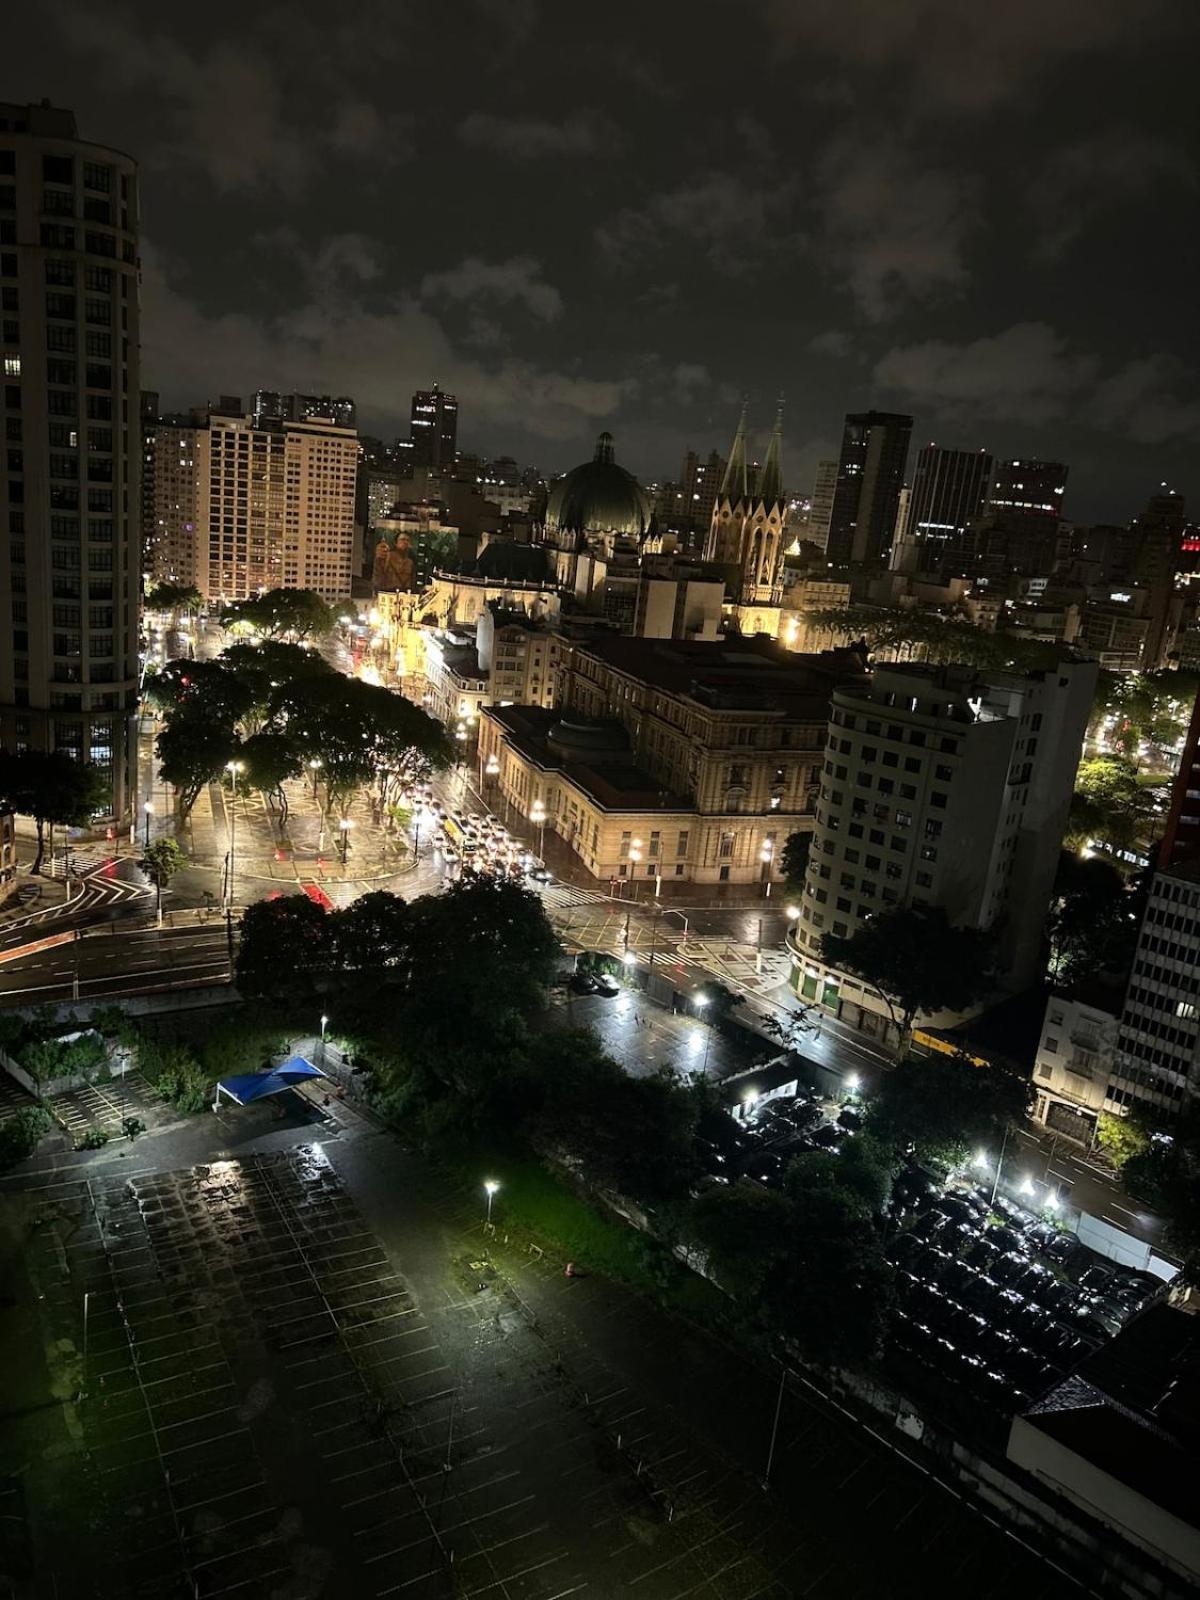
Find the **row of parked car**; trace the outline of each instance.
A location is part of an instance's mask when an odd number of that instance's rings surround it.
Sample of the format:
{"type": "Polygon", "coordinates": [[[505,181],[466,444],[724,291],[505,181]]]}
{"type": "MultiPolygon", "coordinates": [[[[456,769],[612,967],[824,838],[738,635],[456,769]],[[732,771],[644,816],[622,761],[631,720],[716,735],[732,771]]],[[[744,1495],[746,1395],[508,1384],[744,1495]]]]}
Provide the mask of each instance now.
{"type": "MultiPolygon", "coordinates": [[[[1164,1285],[1153,1274],[1115,1266],[1082,1245],[1075,1237],[984,1186],[947,1186],[914,1164],[908,1164],[894,1182],[888,1213],[879,1219],[895,1274],[896,1308],[888,1343],[902,1367],[911,1362],[963,1387],[970,1396],[1001,1412],[1016,1412],[1061,1379],[1110,1337],[1164,1285]]],[[[701,1126],[701,1148],[711,1183],[750,1179],[771,1187],[781,1185],[789,1161],[807,1150],[839,1151],[862,1127],[862,1113],[852,1104],[831,1113],[813,1096],[800,1091],[794,1098],[763,1100],[740,1120],[726,1115],[701,1126]]]]}

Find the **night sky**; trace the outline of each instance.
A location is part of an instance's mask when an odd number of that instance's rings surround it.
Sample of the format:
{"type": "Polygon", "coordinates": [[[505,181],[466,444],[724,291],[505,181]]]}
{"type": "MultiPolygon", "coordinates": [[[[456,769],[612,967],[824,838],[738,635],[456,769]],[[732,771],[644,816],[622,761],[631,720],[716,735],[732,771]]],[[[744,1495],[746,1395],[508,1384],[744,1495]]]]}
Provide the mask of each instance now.
{"type": "Polygon", "coordinates": [[[611,428],[620,460],[645,478],[675,475],[684,448],[726,448],[743,393],[760,439],[785,394],[788,488],[806,492],[817,459],[836,452],[842,412],[874,405],[913,411],[917,441],[1049,456],[1070,462],[1069,517],[1125,520],[1161,479],[1190,495],[1198,512],[1196,75],[1200,9],[1190,0],[658,0],[585,6],[540,0],[119,7],[49,1],[7,19],[0,98],[73,106],[84,137],[128,149],[143,165],[144,381],[174,407],[262,387],[352,393],[364,432],[406,432],[409,391],[434,379],[460,395],[460,447],[513,455],[555,471],[589,456],[596,431],[611,428]]]}

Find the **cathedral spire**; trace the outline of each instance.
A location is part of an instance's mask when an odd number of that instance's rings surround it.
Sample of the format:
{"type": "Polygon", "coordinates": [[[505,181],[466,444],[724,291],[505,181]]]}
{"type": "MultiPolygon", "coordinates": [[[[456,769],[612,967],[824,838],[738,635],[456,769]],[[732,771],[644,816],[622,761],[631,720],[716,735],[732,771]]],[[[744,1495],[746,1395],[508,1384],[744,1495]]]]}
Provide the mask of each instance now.
{"type": "Polygon", "coordinates": [[[746,406],[744,402],[720,489],[719,498],[736,503],[747,498],[746,429],[746,406]]]}
{"type": "Polygon", "coordinates": [[[783,406],[781,401],[778,407],[773,432],[759,476],[757,497],[768,507],[781,502],[784,497],[782,473],[782,424],[783,406]]]}

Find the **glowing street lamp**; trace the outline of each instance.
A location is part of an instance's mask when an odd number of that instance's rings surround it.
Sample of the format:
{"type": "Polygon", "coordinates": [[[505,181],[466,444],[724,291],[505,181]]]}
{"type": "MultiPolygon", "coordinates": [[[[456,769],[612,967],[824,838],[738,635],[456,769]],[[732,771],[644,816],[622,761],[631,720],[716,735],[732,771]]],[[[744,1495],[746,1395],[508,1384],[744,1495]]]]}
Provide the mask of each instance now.
{"type": "Polygon", "coordinates": [[[320,1018],[321,1036],[321,1044],[323,1048],[326,1040],[326,1031],[329,1018],[327,1014],[322,1014],[320,1018]]]}
{"type": "Polygon", "coordinates": [[[232,760],[225,764],[231,780],[229,851],[226,890],[226,908],[227,914],[231,911],[234,899],[234,890],[236,866],[236,817],[237,779],[243,768],[243,762],[232,760]]]}
{"type": "Polygon", "coordinates": [[[539,855],[543,861],[545,856],[544,845],[544,831],[547,818],[546,807],[540,798],[532,803],[530,814],[530,819],[539,830],[539,855]]]}
{"type": "Polygon", "coordinates": [[[490,1226],[492,1218],[492,1206],[494,1197],[501,1185],[495,1180],[485,1180],[484,1187],[486,1198],[486,1223],[490,1226]]]}
{"type": "Polygon", "coordinates": [[[760,858],[762,865],[762,876],[765,884],[764,896],[769,898],[772,888],[771,873],[774,845],[772,840],[764,839],[760,853],[760,858]]]}
{"type": "Polygon", "coordinates": [[[317,775],[323,764],[321,758],[314,758],[309,760],[307,764],[311,774],[312,790],[314,801],[317,797],[317,775]]]}
{"type": "Polygon", "coordinates": [[[343,867],[346,866],[349,848],[349,834],[353,824],[349,818],[342,818],[339,823],[339,849],[343,867]]]}

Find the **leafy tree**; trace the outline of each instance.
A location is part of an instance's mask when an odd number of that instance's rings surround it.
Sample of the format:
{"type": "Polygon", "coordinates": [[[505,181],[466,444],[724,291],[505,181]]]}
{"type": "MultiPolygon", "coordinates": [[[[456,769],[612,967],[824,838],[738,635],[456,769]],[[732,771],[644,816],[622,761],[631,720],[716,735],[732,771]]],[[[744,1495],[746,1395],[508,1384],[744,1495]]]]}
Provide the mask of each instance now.
{"type": "Polygon", "coordinates": [[[873,653],[885,659],[961,663],[984,669],[1013,668],[1027,670],[1050,665],[1057,659],[1057,647],[1038,641],[980,628],[963,615],[947,616],[930,611],[912,611],[860,605],[813,611],[806,616],[809,626],[848,641],[863,641],[873,653]]]}
{"type": "Polygon", "coordinates": [[[1112,850],[1125,850],[1149,838],[1155,827],[1156,810],[1153,792],[1138,782],[1137,770],[1132,762],[1120,756],[1100,755],[1080,762],[1067,824],[1066,843],[1073,848],[1081,848],[1091,839],[1098,839],[1112,850]]]}
{"type": "Polygon", "coordinates": [[[0,1172],[5,1171],[33,1155],[41,1139],[51,1126],[51,1118],[47,1111],[39,1105],[20,1109],[0,1124],[0,1172]]]}
{"type": "Polygon", "coordinates": [[[241,936],[236,965],[236,980],[243,995],[295,1000],[310,995],[319,981],[334,967],[335,954],[333,921],[324,910],[304,894],[257,902],[247,907],[241,919],[241,936]]]}
{"type": "Polygon", "coordinates": [[[404,697],[386,689],[335,674],[292,682],[279,693],[279,712],[290,735],[306,756],[319,758],[331,809],[345,811],[353,794],[378,780],[381,804],[389,803],[401,789],[450,764],[453,756],[444,726],[404,697]]]}
{"type": "Polygon", "coordinates": [[[883,1216],[890,1200],[892,1184],[900,1165],[900,1158],[889,1144],[865,1132],[849,1140],[836,1157],[825,1151],[808,1152],[789,1164],[786,1180],[789,1192],[807,1192],[811,1187],[831,1184],[847,1189],[856,1196],[873,1216],[883,1216]]]}
{"type": "Polygon", "coordinates": [[[1133,1159],[1144,1155],[1149,1148],[1154,1126],[1144,1115],[1135,1108],[1123,1116],[1101,1111],[1097,1125],[1097,1143],[1118,1170],[1123,1169],[1133,1159]]]}
{"type": "Polygon", "coordinates": [[[301,753],[290,733],[263,730],[252,735],[241,744],[236,755],[243,768],[238,781],[247,789],[263,793],[278,812],[281,827],[287,824],[289,809],[285,783],[302,775],[304,765],[301,753]]]}
{"type": "Polygon", "coordinates": [[[187,864],[187,857],[174,839],[164,837],[154,841],[146,847],[139,864],[156,889],[156,918],[161,923],[163,890],[168,887],[173,879],[187,864]]]}
{"type": "Polygon", "coordinates": [[[992,939],[980,930],[953,927],[942,908],[914,906],[891,909],[874,915],[849,937],[827,934],[822,939],[821,958],[836,969],[854,974],[870,985],[883,1000],[899,1036],[901,1052],[905,1049],[917,1014],[964,1010],[987,994],[992,982],[992,939]]]}
{"type": "Polygon", "coordinates": [[[146,605],[149,610],[169,613],[173,623],[177,624],[180,612],[196,612],[203,606],[203,598],[198,588],[190,584],[161,582],[154,585],[146,594],[146,605]]]}
{"type": "Polygon", "coordinates": [[[693,1003],[699,1002],[701,993],[704,997],[704,1002],[700,1008],[703,1017],[711,1023],[715,1023],[720,1019],[728,1016],[730,1012],[744,1003],[744,996],[716,980],[707,980],[702,989],[693,996],[693,1003]]]}
{"type": "Polygon", "coordinates": [[[1068,990],[1105,972],[1127,972],[1135,950],[1144,894],[1127,889],[1123,877],[1111,863],[1098,856],[1084,859],[1069,851],[1062,852],[1047,928],[1050,942],[1049,974],[1057,986],[1068,990]]]}
{"type": "Polygon", "coordinates": [[[852,1185],[840,1180],[836,1166],[841,1156],[825,1158],[829,1170],[807,1165],[797,1173],[789,1169],[786,1186],[794,1218],[791,1246],[783,1270],[768,1287],[777,1320],[819,1361],[865,1360],[877,1350],[891,1309],[893,1277],[868,1205],[852,1185]]]}
{"type": "Polygon", "coordinates": [[[156,738],[155,749],[159,762],[159,776],[175,789],[179,816],[184,819],[188,816],[203,788],[219,776],[237,749],[236,735],[231,727],[199,715],[190,714],[173,716],[156,738]]]}
{"type": "Polygon", "coordinates": [[[108,786],[99,770],[91,764],[78,761],[62,751],[30,750],[19,752],[0,751],[0,798],[6,808],[35,819],[38,846],[30,871],[40,874],[46,846],[45,825],[83,826],[104,811],[112,803],[108,786]]]}
{"type": "Polygon", "coordinates": [[[577,1159],[589,1181],[642,1200],[666,1200],[684,1193],[699,1171],[694,1139],[700,1110],[696,1098],[677,1075],[664,1069],[645,1077],[631,1077],[595,1045],[590,1051],[578,1033],[554,1033],[546,1035],[534,1058],[548,1074],[544,1079],[545,1102],[537,1124],[541,1139],[560,1146],[577,1159]]]}
{"type": "Polygon", "coordinates": [[[257,644],[237,643],[226,648],[218,659],[219,666],[238,683],[248,696],[248,708],[238,716],[244,732],[250,734],[260,731],[275,712],[280,695],[291,683],[313,678],[337,678],[335,671],[317,651],[305,646],[268,638],[257,644]]]}
{"type": "Polygon", "coordinates": [[[784,1268],[793,1240],[795,1221],[792,1204],[785,1195],[752,1182],[704,1188],[691,1206],[689,1232],[694,1243],[707,1255],[708,1266],[719,1283],[749,1310],[763,1307],[772,1278],[784,1268]]]}
{"type": "Polygon", "coordinates": [[[335,627],[336,618],[331,608],[315,591],[292,588],[278,588],[249,599],[235,602],[223,609],[219,616],[220,624],[228,630],[254,632],[269,640],[290,636],[300,640],[327,635],[335,627]]]}
{"type": "Polygon", "coordinates": [[[785,877],[788,890],[795,895],[802,894],[812,840],[812,830],[802,830],[791,833],[787,838],[780,856],[780,865],[785,877]]]}
{"type": "Polygon", "coordinates": [[[367,974],[378,979],[389,968],[409,969],[412,923],[407,904],[402,897],[383,891],[375,891],[359,897],[347,907],[334,914],[336,958],[339,969],[348,974],[367,974]]]}
{"type": "Polygon", "coordinates": [[[157,673],[147,677],[145,693],[148,699],[167,716],[190,715],[207,720],[232,732],[251,711],[253,700],[250,690],[221,660],[192,660],[177,658],[165,663],[157,673]]]}
{"type": "Polygon", "coordinates": [[[922,1058],[909,1057],[883,1076],[867,1115],[867,1132],[889,1150],[903,1154],[911,1149],[919,1160],[936,1162],[948,1168],[960,1165],[974,1148],[996,1142],[1007,1128],[1019,1127],[1027,1114],[1032,1088],[1027,1078],[994,1065],[978,1067],[968,1057],[933,1054],[922,1058]]]}

